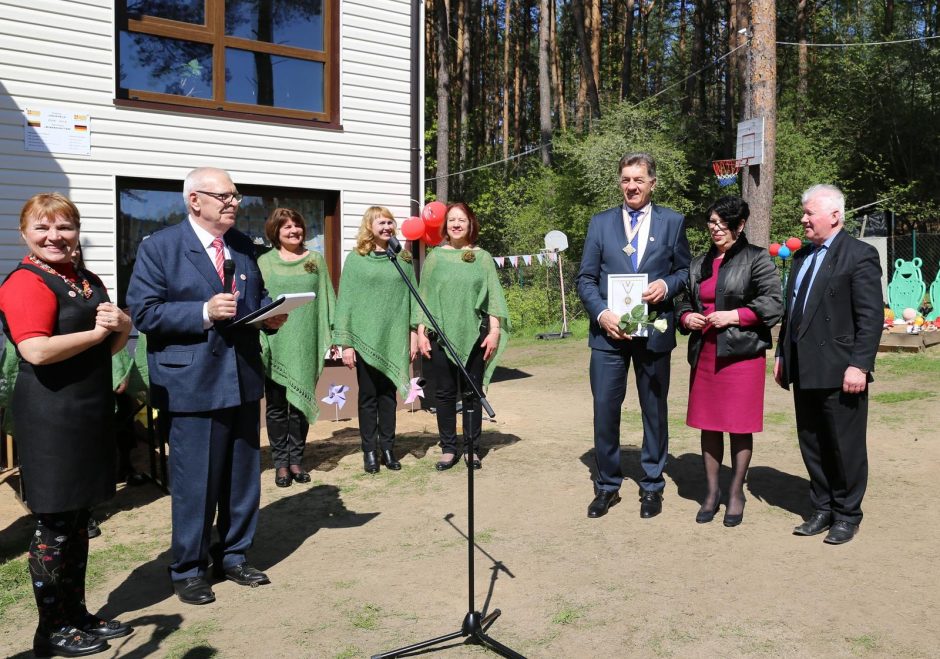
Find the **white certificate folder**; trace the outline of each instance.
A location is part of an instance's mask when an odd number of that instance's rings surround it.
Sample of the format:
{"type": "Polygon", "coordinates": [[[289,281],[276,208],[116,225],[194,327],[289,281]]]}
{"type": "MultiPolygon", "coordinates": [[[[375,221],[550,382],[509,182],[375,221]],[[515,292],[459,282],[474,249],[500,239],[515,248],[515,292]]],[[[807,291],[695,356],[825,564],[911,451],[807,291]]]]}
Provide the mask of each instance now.
{"type": "Polygon", "coordinates": [[[259,325],[265,320],[272,317],[289,313],[295,309],[308,303],[315,299],[317,293],[311,292],[306,293],[295,293],[281,294],[271,303],[233,322],[229,327],[235,327],[248,324],[255,326],[259,325]]]}
{"type": "MultiPolygon", "coordinates": [[[[642,307],[644,316],[648,313],[648,308],[641,298],[648,285],[648,275],[644,273],[638,274],[609,274],[607,284],[608,308],[619,317],[631,312],[637,307],[642,307]]],[[[648,336],[648,328],[643,326],[633,335],[643,337],[648,336]]]]}

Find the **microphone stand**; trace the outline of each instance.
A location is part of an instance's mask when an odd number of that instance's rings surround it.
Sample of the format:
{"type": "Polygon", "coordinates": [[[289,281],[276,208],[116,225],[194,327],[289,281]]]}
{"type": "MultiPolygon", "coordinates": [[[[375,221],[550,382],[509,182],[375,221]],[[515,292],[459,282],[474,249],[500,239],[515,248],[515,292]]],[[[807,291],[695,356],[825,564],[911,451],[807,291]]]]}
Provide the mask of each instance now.
{"type": "MultiPolygon", "coordinates": [[[[484,646],[502,656],[511,659],[525,659],[525,657],[488,636],[485,632],[501,614],[501,610],[497,609],[485,616],[474,608],[474,469],[468,464],[467,473],[468,507],[468,610],[459,630],[384,653],[373,655],[371,659],[383,659],[402,656],[461,637],[466,637],[469,642],[484,646]]],[[[464,381],[463,426],[468,455],[473,456],[476,452],[470,422],[476,404],[480,403],[490,417],[495,417],[495,413],[480,389],[470,376],[446,335],[397,261],[397,254],[403,248],[397,238],[391,237],[386,253],[433,327],[436,333],[461,373],[464,381]]]]}

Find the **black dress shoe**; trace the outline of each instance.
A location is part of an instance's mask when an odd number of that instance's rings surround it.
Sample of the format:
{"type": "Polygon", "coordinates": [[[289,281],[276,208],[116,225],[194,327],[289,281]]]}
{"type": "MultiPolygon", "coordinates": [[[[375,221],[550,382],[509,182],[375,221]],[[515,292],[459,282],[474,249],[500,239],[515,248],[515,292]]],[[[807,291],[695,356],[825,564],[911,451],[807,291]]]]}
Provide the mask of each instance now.
{"type": "Polygon", "coordinates": [[[465,455],[464,460],[467,467],[476,470],[482,469],[482,462],[475,454],[471,460],[469,455],[465,455]]]}
{"type": "Polygon", "coordinates": [[[90,539],[98,537],[102,534],[98,522],[92,517],[90,517],[87,523],[87,530],[88,538],[90,539]]]}
{"type": "Polygon", "coordinates": [[[173,587],[176,594],[180,601],[187,604],[198,605],[207,604],[215,601],[215,596],[207,580],[204,577],[196,576],[173,582],[173,587]]]}
{"type": "Polygon", "coordinates": [[[743,520],[744,512],[744,503],[742,503],[742,508],[741,513],[737,514],[729,514],[726,507],[726,513],[723,520],[723,525],[726,527],[734,527],[741,524],[743,520]]]}
{"type": "Polygon", "coordinates": [[[801,536],[813,536],[823,532],[829,528],[831,523],[831,515],[829,512],[817,511],[807,520],[793,529],[793,534],[801,536]]]}
{"type": "Polygon", "coordinates": [[[720,506],[721,492],[719,491],[715,500],[715,506],[711,509],[706,509],[704,505],[701,507],[697,514],[695,519],[696,523],[702,524],[711,522],[714,518],[718,511],[720,506]]]}
{"type": "Polygon", "coordinates": [[[368,451],[364,453],[364,471],[371,474],[378,473],[380,469],[379,463],[378,452],[376,451],[368,451]]]}
{"type": "Polygon", "coordinates": [[[458,463],[459,459],[458,455],[454,454],[444,453],[441,460],[436,463],[435,467],[437,471],[445,471],[450,469],[458,463]],[[448,456],[452,457],[450,461],[443,460],[448,456]]]}
{"type": "Polygon", "coordinates": [[[75,627],[68,625],[50,633],[35,632],[33,643],[33,652],[36,657],[49,657],[53,656],[72,657],[84,656],[102,652],[110,648],[109,644],[103,639],[87,633],[75,627]]]}
{"type": "Polygon", "coordinates": [[[117,620],[106,620],[94,615],[87,613],[79,620],[75,621],[74,626],[86,633],[105,640],[127,636],[133,631],[132,627],[117,620]]]}
{"type": "Polygon", "coordinates": [[[275,479],[275,484],[277,487],[284,488],[291,486],[292,482],[292,477],[290,473],[283,475],[276,474],[275,479]]]}
{"type": "Polygon", "coordinates": [[[640,513],[641,518],[652,518],[659,514],[662,510],[662,494],[658,492],[644,491],[640,497],[641,506],[640,513]]]}
{"type": "Polygon", "coordinates": [[[311,477],[309,473],[302,470],[298,472],[290,472],[290,477],[298,483],[306,484],[311,482],[311,477]]]}
{"type": "Polygon", "coordinates": [[[833,523],[824,541],[827,544],[837,545],[846,543],[853,539],[859,529],[858,525],[842,520],[838,520],[833,523]]]}
{"type": "Polygon", "coordinates": [[[239,565],[224,569],[220,572],[216,573],[218,577],[227,579],[243,586],[250,586],[252,587],[271,583],[266,574],[248,564],[246,561],[239,564],[239,565]]]}
{"type": "Polygon", "coordinates": [[[396,471],[401,469],[401,463],[395,459],[392,449],[384,449],[382,453],[381,461],[388,469],[396,471]]]}
{"type": "Polygon", "coordinates": [[[601,490],[596,495],[588,507],[587,516],[590,518],[598,518],[603,516],[608,512],[609,508],[619,502],[621,498],[618,491],[601,490]]]}

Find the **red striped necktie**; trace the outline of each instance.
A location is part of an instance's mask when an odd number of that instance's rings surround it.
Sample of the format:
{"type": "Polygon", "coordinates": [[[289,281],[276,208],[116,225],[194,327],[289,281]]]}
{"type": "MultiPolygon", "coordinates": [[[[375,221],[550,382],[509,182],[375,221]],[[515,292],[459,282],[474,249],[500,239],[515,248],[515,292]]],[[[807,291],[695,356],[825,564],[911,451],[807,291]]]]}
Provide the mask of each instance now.
{"type": "MultiPolygon", "coordinates": [[[[224,286],[224,262],[225,260],[224,245],[223,239],[219,236],[213,240],[210,246],[215,249],[214,265],[217,273],[224,286]]],[[[232,285],[232,292],[236,291],[236,284],[233,278],[232,285]]]]}

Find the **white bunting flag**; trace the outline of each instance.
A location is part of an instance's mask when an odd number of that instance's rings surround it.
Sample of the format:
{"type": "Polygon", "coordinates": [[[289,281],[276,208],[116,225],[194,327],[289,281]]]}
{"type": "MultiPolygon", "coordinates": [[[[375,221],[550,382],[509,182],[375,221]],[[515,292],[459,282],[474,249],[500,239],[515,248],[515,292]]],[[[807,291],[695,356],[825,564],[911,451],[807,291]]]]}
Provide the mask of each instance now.
{"type": "Polygon", "coordinates": [[[532,256],[530,255],[523,255],[522,258],[526,266],[531,266],[532,260],[532,256]]]}

